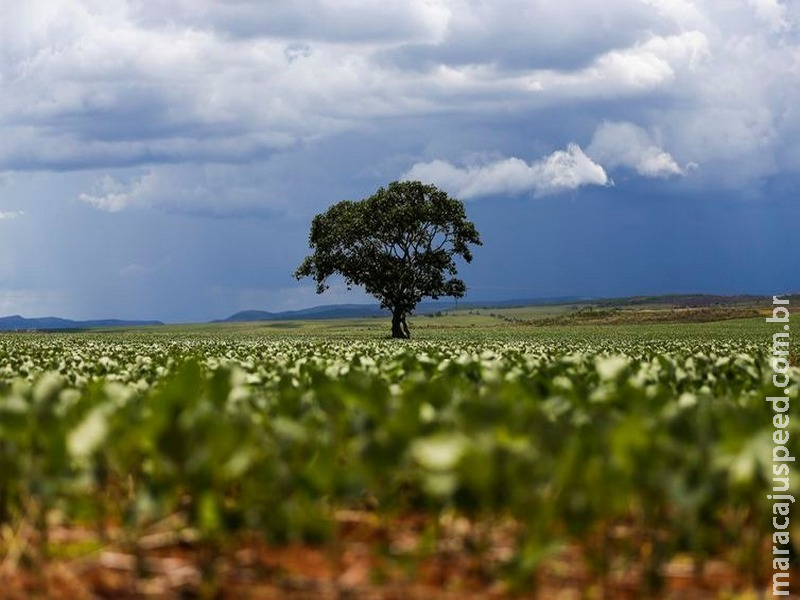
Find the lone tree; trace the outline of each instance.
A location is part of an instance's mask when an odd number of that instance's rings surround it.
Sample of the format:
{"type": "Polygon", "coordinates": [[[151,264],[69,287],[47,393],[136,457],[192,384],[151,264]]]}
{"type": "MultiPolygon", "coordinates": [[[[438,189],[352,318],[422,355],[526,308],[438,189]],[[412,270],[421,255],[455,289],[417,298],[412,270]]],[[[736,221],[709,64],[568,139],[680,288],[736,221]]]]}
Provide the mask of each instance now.
{"type": "Polygon", "coordinates": [[[457,275],[455,256],[471,263],[470,244],[481,245],[480,237],[473,223],[467,220],[463,204],[435,187],[416,181],[391,182],[368,198],[358,201],[342,201],[332,206],[325,212],[313,218],[308,244],[314,253],[306,257],[294,274],[296,278],[313,277],[319,294],[329,288],[326,282],[331,275],[341,274],[349,290],[353,285],[362,286],[392,313],[392,338],[410,338],[406,319],[423,297],[437,298],[441,296],[463,297],[466,285],[457,275]]]}

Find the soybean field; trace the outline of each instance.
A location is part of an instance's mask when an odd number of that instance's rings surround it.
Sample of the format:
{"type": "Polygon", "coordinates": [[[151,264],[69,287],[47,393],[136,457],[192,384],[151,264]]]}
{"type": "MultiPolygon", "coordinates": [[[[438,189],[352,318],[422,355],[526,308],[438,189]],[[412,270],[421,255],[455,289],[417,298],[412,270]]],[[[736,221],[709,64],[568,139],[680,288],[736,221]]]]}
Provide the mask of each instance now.
{"type": "MultiPolygon", "coordinates": [[[[525,327],[449,327],[434,318],[411,340],[391,341],[369,324],[179,327],[75,333],[11,333],[0,336],[0,571],[2,597],[158,598],[531,598],[754,597],[770,584],[772,540],[772,409],[764,398],[774,394],[771,362],[773,329],[760,318],[711,323],[525,327]]],[[[791,342],[787,449],[800,455],[798,343],[791,342]]]]}

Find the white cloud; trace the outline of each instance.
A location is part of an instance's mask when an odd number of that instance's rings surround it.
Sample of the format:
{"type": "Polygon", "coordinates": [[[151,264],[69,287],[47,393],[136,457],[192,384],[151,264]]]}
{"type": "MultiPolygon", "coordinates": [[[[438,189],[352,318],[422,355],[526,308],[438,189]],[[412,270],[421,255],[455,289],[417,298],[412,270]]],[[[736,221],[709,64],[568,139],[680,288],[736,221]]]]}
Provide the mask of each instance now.
{"type": "Polygon", "coordinates": [[[515,157],[498,160],[490,163],[460,168],[442,160],[416,164],[404,175],[405,179],[432,182],[462,198],[467,199],[482,196],[531,192],[538,197],[573,190],[588,185],[610,185],[611,182],[602,166],[592,161],[577,144],[569,144],[566,150],[556,152],[543,159],[530,163],[515,157]]]}
{"type": "Polygon", "coordinates": [[[672,84],[679,72],[696,70],[709,54],[708,40],[702,32],[691,31],[671,36],[652,36],[646,41],[627,48],[617,49],[601,54],[587,67],[572,72],[548,71],[534,72],[526,77],[526,86],[533,91],[564,93],[583,97],[618,96],[650,90],[672,84]]]}
{"type": "Polygon", "coordinates": [[[651,6],[662,16],[673,21],[683,29],[691,29],[708,26],[708,20],[703,14],[693,0],[641,0],[645,4],[651,6]]]}
{"type": "Polygon", "coordinates": [[[292,189],[300,187],[298,182],[280,180],[286,177],[287,161],[276,160],[243,165],[231,164],[171,164],[117,169],[114,175],[107,173],[96,176],[89,191],[78,193],[78,199],[101,211],[112,212],[135,209],[158,209],[173,213],[230,216],[288,212],[295,213],[299,203],[290,197],[292,189]]]}
{"type": "Polygon", "coordinates": [[[6,211],[4,212],[0,212],[0,221],[5,220],[13,220],[18,218],[24,215],[24,212],[20,211],[6,211]]]}
{"type": "Polygon", "coordinates": [[[604,122],[596,131],[587,152],[592,158],[607,167],[611,168],[623,166],[633,169],[639,174],[646,177],[666,177],[684,174],[684,170],[680,167],[672,156],[661,148],[655,142],[650,134],[642,128],[628,122],[604,122]]]}
{"type": "Polygon", "coordinates": [[[783,31],[789,27],[786,8],[777,0],[748,0],[748,2],[755,12],[757,17],[767,24],[775,31],[783,31]]]}
{"type": "Polygon", "coordinates": [[[146,200],[153,187],[153,176],[151,172],[133,181],[129,184],[125,184],[109,175],[105,175],[97,180],[94,185],[93,193],[80,193],[79,199],[103,211],[112,212],[117,212],[136,204],[140,204],[146,200]]]}
{"type": "Polygon", "coordinates": [[[154,269],[142,265],[137,263],[133,263],[124,267],[119,270],[119,275],[126,277],[133,277],[131,278],[140,277],[149,274],[154,269]]]}

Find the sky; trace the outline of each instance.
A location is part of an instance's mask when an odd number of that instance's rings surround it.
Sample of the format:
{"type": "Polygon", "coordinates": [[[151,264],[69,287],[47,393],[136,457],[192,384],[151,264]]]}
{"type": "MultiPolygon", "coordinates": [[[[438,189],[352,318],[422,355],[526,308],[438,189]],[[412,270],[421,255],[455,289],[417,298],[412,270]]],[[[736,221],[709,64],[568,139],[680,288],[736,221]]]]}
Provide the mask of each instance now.
{"type": "Polygon", "coordinates": [[[277,311],[333,303],[370,301],[363,292],[336,285],[319,297],[311,281],[296,281],[291,274],[307,253],[310,220],[336,201],[364,199],[393,180],[414,179],[434,184],[462,201],[485,242],[459,270],[473,300],[574,296],[595,297],[671,293],[777,294],[800,289],[800,1],[785,0],[247,0],[0,0],[0,315],[145,319],[184,322],[218,319],[246,309],[277,311]]]}

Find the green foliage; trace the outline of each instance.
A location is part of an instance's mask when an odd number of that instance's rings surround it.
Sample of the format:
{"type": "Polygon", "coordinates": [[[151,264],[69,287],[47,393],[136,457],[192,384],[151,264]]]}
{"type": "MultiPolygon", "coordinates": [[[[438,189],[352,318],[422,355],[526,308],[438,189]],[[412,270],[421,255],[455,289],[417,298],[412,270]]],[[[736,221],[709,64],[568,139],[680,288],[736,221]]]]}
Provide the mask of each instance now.
{"type": "MultiPolygon", "coordinates": [[[[680,337],[674,333],[657,337],[557,336],[484,341],[466,336],[410,342],[400,347],[382,340],[262,337],[197,338],[173,335],[165,339],[103,335],[8,336],[0,339],[0,518],[4,523],[35,522],[43,528],[54,511],[71,523],[121,523],[133,540],[155,523],[180,515],[179,526],[212,547],[240,533],[258,531],[274,542],[329,539],[333,531],[332,508],[360,506],[366,497],[386,516],[421,511],[438,516],[453,511],[477,520],[507,517],[518,523],[515,555],[506,566],[510,575],[525,576],[558,544],[574,540],[587,545],[599,573],[611,569],[606,557],[619,554],[644,563],[648,576],[656,583],[665,560],[685,552],[700,560],[724,555],[755,579],[769,567],[756,559],[770,532],[769,514],[756,504],[771,487],[771,413],[763,398],[773,393],[767,343],[757,335],[725,339],[680,337]],[[622,524],[634,533],[621,537],[615,533],[622,524]]],[[[800,454],[800,415],[797,408],[799,368],[791,366],[790,453],[800,454]]]]}
{"type": "Polygon", "coordinates": [[[467,289],[464,282],[457,278],[456,256],[470,263],[473,257],[469,245],[481,245],[480,237],[474,225],[466,219],[464,204],[431,185],[408,181],[391,183],[363,201],[341,201],[313,219],[308,241],[313,253],[304,260],[295,273],[296,278],[311,277],[315,280],[318,293],[323,293],[331,276],[340,273],[348,286],[362,286],[393,314],[393,337],[409,337],[404,319],[424,297],[438,298],[442,296],[462,297],[467,289]]]}

